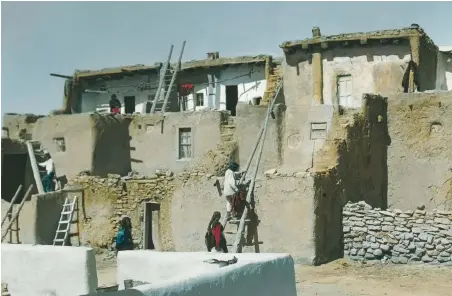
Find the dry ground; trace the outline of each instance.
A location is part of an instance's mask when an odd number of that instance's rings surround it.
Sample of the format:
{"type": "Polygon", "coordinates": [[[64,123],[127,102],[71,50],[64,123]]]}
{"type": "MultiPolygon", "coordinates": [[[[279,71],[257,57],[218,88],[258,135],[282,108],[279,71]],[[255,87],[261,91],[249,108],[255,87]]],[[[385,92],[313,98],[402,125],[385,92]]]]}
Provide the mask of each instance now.
{"type": "MultiPolygon", "coordinates": [[[[362,264],[353,262],[343,259],[322,266],[316,267],[297,265],[295,267],[296,271],[298,295],[309,296],[390,296],[452,296],[452,267],[444,267],[413,265],[371,264],[362,264]]],[[[107,285],[116,283],[116,262],[100,260],[97,264],[98,268],[99,285],[107,285]]]]}

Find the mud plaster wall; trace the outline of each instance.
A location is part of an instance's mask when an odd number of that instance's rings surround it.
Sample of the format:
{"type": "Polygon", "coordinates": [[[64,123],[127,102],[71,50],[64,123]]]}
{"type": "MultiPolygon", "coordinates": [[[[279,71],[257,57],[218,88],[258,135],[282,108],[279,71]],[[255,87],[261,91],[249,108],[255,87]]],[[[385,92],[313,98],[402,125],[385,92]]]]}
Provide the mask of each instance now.
{"type": "Polygon", "coordinates": [[[61,176],[65,175],[69,178],[76,175],[80,172],[85,170],[90,171],[92,166],[94,145],[94,139],[91,116],[90,114],[79,114],[75,115],[64,115],[50,116],[39,119],[36,124],[33,134],[33,139],[41,142],[42,146],[49,152],[55,164],[56,175],[61,176]],[[57,152],[57,147],[53,140],[60,137],[65,139],[66,152],[57,152]]]}
{"type": "Polygon", "coordinates": [[[389,173],[388,204],[390,208],[410,209],[423,203],[428,211],[436,208],[442,210],[448,210],[452,208],[452,149],[450,145],[450,140],[452,136],[452,92],[448,92],[405,94],[400,94],[389,96],[389,131],[392,142],[388,151],[388,167],[389,173]]]}
{"type": "Polygon", "coordinates": [[[144,175],[150,175],[154,173],[156,169],[168,169],[175,173],[180,172],[190,164],[197,161],[211,149],[216,149],[217,145],[221,144],[221,125],[225,118],[225,113],[217,111],[198,111],[196,112],[191,112],[169,113],[164,116],[160,115],[151,115],[135,116],[129,127],[131,152],[132,169],[144,175]],[[192,146],[192,159],[179,159],[179,128],[191,128],[192,146]]]}
{"type": "Polygon", "coordinates": [[[3,127],[8,129],[8,135],[10,139],[23,139],[23,134],[31,136],[33,132],[34,126],[37,120],[44,116],[29,114],[4,114],[3,117],[3,127]]]}
{"type": "MultiPolygon", "coordinates": [[[[19,242],[27,244],[33,244],[52,245],[55,234],[66,195],[63,191],[58,191],[39,195],[38,194],[34,195],[27,201],[25,203],[19,215],[19,242]]],[[[2,200],[2,220],[10,203],[8,203],[2,200]]],[[[17,243],[15,231],[13,233],[12,243],[17,243]]],[[[17,212],[18,208],[18,204],[13,207],[13,213],[17,212]]],[[[4,242],[10,242],[8,235],[4,242]]],[[[17,228],[14,223],[13,229],[17,228]]]]}
{"type": "MultiPolygon", "coordinates": [[[[267,106],[251,106],[247,104],[237,104],[237,115],[235,119],[237,140],[238,138],[239,164],[244,169],[256,142],[261,129],[263,127],[267,111],[267,106]]],[[[259,171],[263,172],[270,169],[278,167],[282,164],[283,150],[284,119],[285,105],[280,104],[276,104],[274,108],[275,119],[269,118],[266,135],[263,153],[259,166],[259,171]]],[[[250,165],[250,172],[255,171],[255,160],[250,165]]]]}
{"type": "Polygon", "coordinates": [[[320,159],[314,173],[314,207],[315,223],[314,227],[315,247],[315,264],[321,264],[339,258],[343,256],[342,239],[342,207],[349,201],[359,201],[363,200],[377,207],[386,208],[387,202],[387,146],[389,142],[387,123],[387,100],[381,96],[371,95],[364,95],[362,113],[351,113],[351,118],[341,126],[341,120],[336,114],[334,130],[329,134],[329,139],[324,147],[315,157],[320,159]]]}
{"type": "Polygon", "coordinates": [[[129,128],[129,120],[121,116],[116,116],[92,114],[91,119],[93,134],[94,150],[92,160],[91,175],[106,176],[108,173],[124,175],[131,171],[130,149],[129,128]]]}
{"type": "Polygon", "coordinates": [[[420,87],[421,91],[432,90],[436,89],[437,71],[438,55],[438,48],[434,45],[430,43],[424,38],[420,38],[419,57],[419,71],[420,87]]]}
{"type": "MultiPolygon", "coordinates": [[[[277,175],[266,177],[259,174],[256,183],[255,197],[256,201],[256,211],[261,222],[258,227],[259,241],[263,242],[260,246],[260,252],[286,252],[291,254],[297,262],[310,264],[314,253],[313,230],[313,210],[312,179],[304,175],[291,176],[277,175]]],[[[218,195],[217,189],[213,185],[214,180],[202,177],[200,181],[193,183],[188,183],[175,193],[172,198],[172,234],[176,251],[205,251],[204,236],[213,211],[219,211],[224,215],[226,208],[226,201],[218,195]]],[[[235,235],[226,234],[227,243],[234,243],[235,235]]],[[[226,228],[226,232],[231,231],[236,232],[236,227],[229,224],[226,228]]],[[[245,247],[243,252],[254,252],[254,247],[245,247]]]]}

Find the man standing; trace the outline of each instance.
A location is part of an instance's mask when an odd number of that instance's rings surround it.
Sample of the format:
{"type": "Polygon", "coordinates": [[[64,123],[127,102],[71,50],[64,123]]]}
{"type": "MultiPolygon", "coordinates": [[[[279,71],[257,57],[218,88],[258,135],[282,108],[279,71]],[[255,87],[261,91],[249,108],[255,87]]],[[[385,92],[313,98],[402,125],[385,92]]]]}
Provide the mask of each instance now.
{"type": "Polygon", "coordinates": [[[236,183],[236,172],[238,171],[239,167],[237,163],[233,162],[231,162],[228,168],[225,173],[224,183],[223,190],[223,196],[225,197],[226,201],[226,205],[227,213],[225,219],[224,224],[230,219],[232,207],[232,198],[235,193],[239,191],[238,190],[236,183]]]}
{"type": "Polygon", "coordinates": [[[38,163],[41,167],[45,167],[46,171],[46,175],[44,176],[42,180],[45,193],[46,192],[51,192],[53,188],[53,180],[55,176],[55,170],[54,163],[48,151],[45,151],[45,157],[47,160],[42,163],[38,163]]]}
{"type": "Polygon", "coordinates": [[[117,98],[115,94],[113,94],[109,102],[110,112],[114,114],[119,114],[121,113],[120,108],[121,108],[121,104],[119,100],[117,98]]]}

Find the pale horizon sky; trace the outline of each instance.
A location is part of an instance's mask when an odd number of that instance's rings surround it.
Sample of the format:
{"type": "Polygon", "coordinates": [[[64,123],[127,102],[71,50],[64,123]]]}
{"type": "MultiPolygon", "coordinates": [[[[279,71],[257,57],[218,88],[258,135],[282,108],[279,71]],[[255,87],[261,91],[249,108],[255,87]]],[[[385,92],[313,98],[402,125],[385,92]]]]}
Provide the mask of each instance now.
{"type": "Polygon", "coordinates": [[[266,54],[283,56],[279,45],[284,41],[308,38],[312,35],[311,30],[313,26],[319,26],[323,35],[399,28],[406,27],[413,23],[419,24],[434,41],[436,45],[452,45],[452,16],[452,2],[1,2],[1,113],[26,113],[45,114],[62,106],[64,79],[50,77],[50,73],[72,75],[75,69],[98,69],[113,66],[162,62],[166,59],[170,44],[174,44],[173,62],[177,59],[182,41],[187,41],[183,60],[204,59],[207,52],[219,51],[221,57],[266,54]]]}

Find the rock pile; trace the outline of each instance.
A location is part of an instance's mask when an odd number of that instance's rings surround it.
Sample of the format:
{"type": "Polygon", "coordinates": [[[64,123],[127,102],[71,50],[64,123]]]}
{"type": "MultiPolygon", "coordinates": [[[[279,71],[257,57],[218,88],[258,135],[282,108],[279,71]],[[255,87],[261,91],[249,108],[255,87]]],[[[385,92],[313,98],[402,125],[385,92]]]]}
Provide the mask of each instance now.
{"type": "Polygon", "coordinates": [[[404,264],[414,262],[419,262],[437,264],[452,265],[452,212],[436,210],[432,212],[426,212],[423,207],[418,207],[415,211],[387,210],[374,209],[363,201],[358,203],[348,203],[343,210],[344,254],[355,260],[382,260],[382,262],[390,261],[397,264],[404,264]]]}

